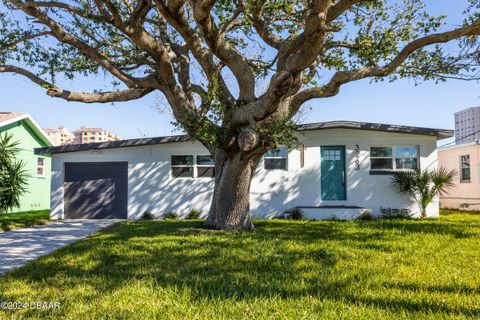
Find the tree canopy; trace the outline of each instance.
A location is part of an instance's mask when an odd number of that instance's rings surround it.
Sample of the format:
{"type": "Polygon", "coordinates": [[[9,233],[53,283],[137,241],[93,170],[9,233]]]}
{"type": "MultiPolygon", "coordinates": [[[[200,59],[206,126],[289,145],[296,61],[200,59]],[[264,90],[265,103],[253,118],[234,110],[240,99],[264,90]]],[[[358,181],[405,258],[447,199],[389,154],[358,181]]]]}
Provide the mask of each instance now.
{"type": "Polygon", "coordinates": [[[424,0],[238,0],[234,1],[128,0],[27,1],[15,0],[2,0],[4,5],[0,10],[0,71],[22,75],[44,88],[49,96],[86,103],[127,101],[137,99],[154,91],[164,94],[178,122],[191,134],[206,141],[218,140],[224,129],[254,122],[270,122],[274,119],[291,118],[305,102],[311,99],[335,96],[343,84],[366,78],[380,79],[386,77],[392,80],[409,77],[419,80],[444,80],[449,78],[478,79],[480,19],[480,0],[470,0],[462,24],[455,29],[441,32],[446,17],[430,15],[424,0]],[[111,76],[112,90],[107,92],[92,87],[92,92],[76,92],[56,86],[58,77],[74,78],[77,74],[88,75],[101,73],[111,76]],[[458,39],[458,50],[447,50],[440,44],[458,39]]]}

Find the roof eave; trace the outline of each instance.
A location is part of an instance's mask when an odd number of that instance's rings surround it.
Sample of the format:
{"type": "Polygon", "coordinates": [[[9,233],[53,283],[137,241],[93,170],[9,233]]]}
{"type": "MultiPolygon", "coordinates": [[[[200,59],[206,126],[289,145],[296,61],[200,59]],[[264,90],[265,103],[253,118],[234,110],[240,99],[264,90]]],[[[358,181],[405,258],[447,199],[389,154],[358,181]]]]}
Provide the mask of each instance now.
{"type": "Polygon", "coordinates": [[[16,117],[3,122],[0,125],[0,127],[6,126],[20,121],[25,121],[29,126],[35,133],[43,142],[43,143],[49,147],[53,147],[54,145],[52,141],[44,131],[33,119],[28,113],[26,113],[16,117]]]}
{"type": "MultiPolygon", "coordinates": [[[[439,140],[453,137],[454,133],[452,130],[435,129],[406,126],[371,123],[348,121],[334,121],[330,122],[316,123],[298,125],[297,131],[307,131],[331,129],[343,129],[360,130],[406,134],[421,135],[435,137],[439,140]]],[[[168,143],[191,141],[196,139],[184,135],[182,136],[173,136],[150,138],[133,139],[99,143],[70,145],[56,147],[35,149],[35,154],[45,154],[66,153],[84,151],[91,151],[105,149],[128,147],[143,146],[168,143]]]]}

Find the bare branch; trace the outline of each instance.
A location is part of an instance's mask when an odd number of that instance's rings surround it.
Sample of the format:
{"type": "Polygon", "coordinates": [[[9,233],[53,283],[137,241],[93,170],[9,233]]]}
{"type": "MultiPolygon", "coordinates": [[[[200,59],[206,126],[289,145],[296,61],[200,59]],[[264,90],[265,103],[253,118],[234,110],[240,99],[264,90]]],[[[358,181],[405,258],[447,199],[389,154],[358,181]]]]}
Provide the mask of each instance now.
{"type": "Polygon", "coordinates": [[[19,74],[25,77],[26,77],[36,84],[45,88],[48,88],[52,86],[51,83],[48,82],[41,78],[35,74],[25,69],[16,66],[8,65],[0,65],[0,73],[14,73],[19,74]]]}
{"type": "Polygon", "coordinates": [[[87,13],[79,7],[62,2],[56,1],[29,1],[28,5],[32,7],[36,7],[36,8],[40,7],[47,8],[57,8],[64,9],[72,13],[83,16],[87,13]]]}
{"type": "Polygon", "coordinates": [[[85,103],[99,103],[122,102],[136,100],[148,94],[155,89],[149,88],[139,89],[137,88],[106,92],[98,93],[72,92],[67,90],[63,90],[56,88],[48,89],[47,93],[50,97],[61,98],[68,101],[73,101],[85,103]]]}

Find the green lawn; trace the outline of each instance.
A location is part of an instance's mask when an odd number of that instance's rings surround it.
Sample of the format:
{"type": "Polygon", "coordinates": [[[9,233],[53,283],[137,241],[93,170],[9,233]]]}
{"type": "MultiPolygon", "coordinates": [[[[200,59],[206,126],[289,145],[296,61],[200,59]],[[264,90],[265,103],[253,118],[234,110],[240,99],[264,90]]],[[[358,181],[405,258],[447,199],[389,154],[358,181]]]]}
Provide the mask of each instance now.
{"type": "Polygon", "coordinates": [[[61,302],[60,309],[45,311],[0,311],[0,319],[28,317],[46,319],[282,319],[423,319],[480,318],[480,215],[450,214],[439,219],[422,221],[386,220],[359,222],[338,222],[256,221],[256,230],[252,232],[227,233],[199,229],[200,221],[158,221],[126,222],[112,227],[92,237],[62,249],[6,276],[0,280],[0,301],[30,301],[61,302]]]}
{"type": "Polygon", "coordinates": [[[21,228],[30,227],[36,225],[47,224],[49,220],[50,210],[43,210],[41,211],[36,211],[19,213],[7,214],[0,214],[0,232],[2,232],[21,228]]]}

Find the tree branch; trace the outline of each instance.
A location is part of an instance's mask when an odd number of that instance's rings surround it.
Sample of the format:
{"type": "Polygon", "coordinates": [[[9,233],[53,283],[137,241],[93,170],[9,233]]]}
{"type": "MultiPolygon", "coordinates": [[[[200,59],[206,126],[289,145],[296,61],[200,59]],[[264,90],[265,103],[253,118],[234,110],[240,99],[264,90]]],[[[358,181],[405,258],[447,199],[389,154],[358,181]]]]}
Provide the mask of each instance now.
{"type": "Polygon", "coordinates": [[[47,88],[52,87],[51,83],[48,82],[44,80],[35,74],[27,70],[20,67],[9,65],[0,65],[0,73],[14,73],[19,74],[25,77],[26,77],[36,84],[45,88],[47,88]]]}
{"type": "Polygon", "coordinates": [[[237,80],[240,91],[239,96],[240,100],[245,101],[253,100],[255,97],[255,77],[252,69],[244,56],[234,49],[226,39],[220,35],[214,20],[210,12],[216,1],[214,0],[209,0],[197,1],[189,0],[194,12],[194,18],[212,52],[231,70],[237,80]]]}
{"type": "Polygon", "coordinates": [[[385,77],[395,72],[395,70],[405,62],[411,54],[420,49],[433,44],[445,43],[452,40],[474,35],[480,35],[480,18],[472,24],[468,26],[447,32],[434,34],[423,37],[413,41],[405,46],[390,62],[382,67],[377,66],[360,68],[348,71],[338,71],[326,85],[320,87],[305,89],[294,96],[291,105],[291,113],[296,113],[302,104],[307,101],[316,98],[322,98],[335,96],[339,91],[340,87],[344,84],[361,79],[372,77],[385,77]]]}
{"type": "Polygon", "coordinates": [[[140,89],[136,88],[131,88],[123,90],[99,93],[76,92],[60,89],[51,83],[41,78],[28,70],[16,66],[8,65],[0,65],[0,73],[13,73],[21,75],[27,78],[36,84],[46,89],[49,96],[63,99],[67,101],[73,101],[85,103],[105,103],[135,100],[144,96],[153,91],[155,89],[149,88],[144,88],[140,89]]]}
{"type": "Polygon", "coordinates": [[[326,17],[328,11],[332,3],[332,0],[313,0],[310,4],[306,12],[306,19],[304,31],[296,37],[284,43],[280,49],[279,56],[278,69],[283,70],[287,70],[293,74],[297,74],[310,66],[315,60],[320,53],[323,46],[326,32],[331,31],[330,27],[327,26],[326,17]]]}
{"type": "Polygon", "coordinates": [[[152,6],[152,1],[150,0],[140,0],[134,10],[129,20],[129,24],[135,26],[140,26],[144,23],[149,11],[151,10],[152,6]]]}
{"type": "Polygon", "coordinates": [[[159,12],[163,17],[182,37],[188,46],[190,51],[199,63],[208,80],[211,82],[215,81],[219,84],[222,95],[223,102],[227,108],[233,105],[235,100],[224,80],[214,59],[212,52],[208,48],[207,44],[202,40],[197,31],[192,29],[185,17],[182,7],[184,1],[171,1],[168,7],[160,1],[157,1],[157,8],[159,12]]]}
{"type": "Polygon", "coordinates": [[[86,103],[101,103],[122,102],[134,100],[138,99],[152,92],[155,89],[149,88],[144,88],[142,89],[134,88],[117,91],[104,92],[100,93],[73,92],[56,88],[47,90],[47,94],[52,97],[61,98],[67,101],[72,101],[86,103]]]}
{"type": "Polygon", "coordinates": [[[22,3],[22,2],[16,0],[6,0],[15,7],[23,11],[27,14],[36,18],[38,22],[46,26],[50,29],[53,36],[61,42],[66,43],[78,49],[83,54],[96,62],[113,75],[130,87],[135,85],[134,79],[129,75],[121,71],[114,67],[114,63],[102,55],[95,49],[71,34],[67,33],[59,23],[49,18],[47,14],[34,6],[30,5],[35,2],[22,3]]]}
{"type": "Polygon", "coordinates": [[[328,12],[327,17],[327,23],[332,21],[336,19],[349,9],[354,5],[358,3],[365,2],[371,2],[371,0],[338,0],[336,4],[332,6],[328,12]]]}
{"type": "Polygon", "coordinates": [[[15,40],[14,41],[0,46],[0,50],[8,49],[13,47],[20,43],[36,38],[48,35],[52,35],[53,34],[49,31],[43,31],[45,32],[41,32],[32,34],[28,34],[15,40]]]}
{"type": "Polygon", "coordinates": [[[285,41],[284,39],[277,35],[271,33],[268,29],[267,23],[262,19],[260,15],[256,15],[258,16],[253,16],[251,17],[253,24],[254,27],[258,34],[262,39],[265,43],[274,48],[279,49],[285,41]]]}

